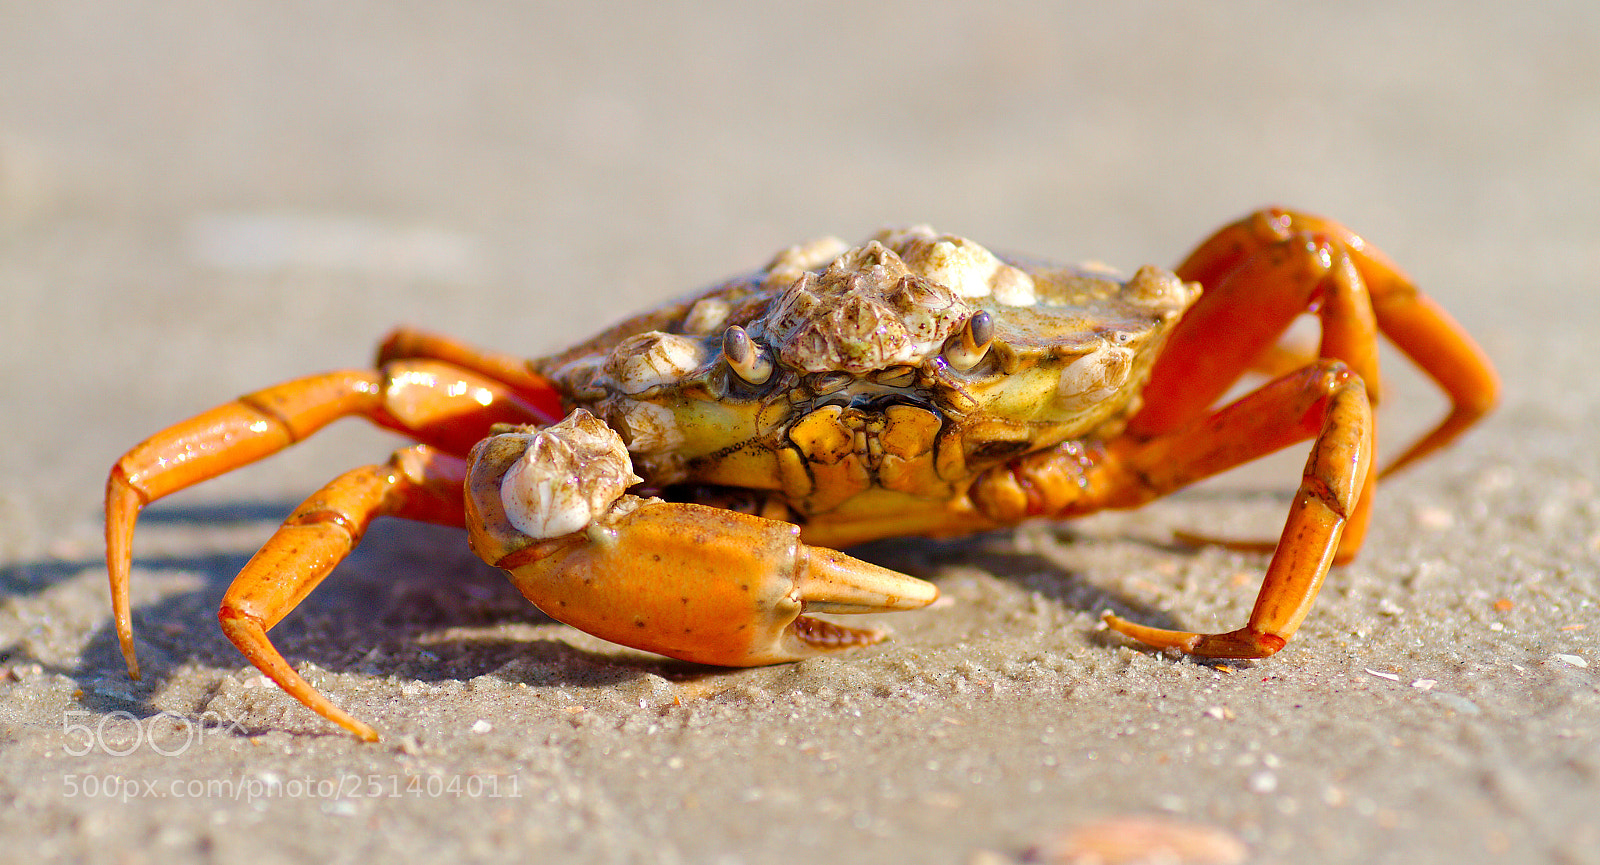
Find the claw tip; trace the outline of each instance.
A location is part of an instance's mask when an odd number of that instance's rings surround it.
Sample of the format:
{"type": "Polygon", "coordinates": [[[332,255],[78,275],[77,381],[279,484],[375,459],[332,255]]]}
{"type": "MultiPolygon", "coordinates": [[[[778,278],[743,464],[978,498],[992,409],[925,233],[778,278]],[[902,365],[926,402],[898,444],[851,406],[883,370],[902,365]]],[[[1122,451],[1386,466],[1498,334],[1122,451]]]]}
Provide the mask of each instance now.
{"type": "Polygon", "coordinates": [[[1155,628],[1131,622],[1107,611],[1101,618],[1107,626],[1124,635],[1154,648],[1163,649],[1173,648],[1185,653],[1193,653],[1196,647],[1202,639],[1202,635],[1192,633],[1155,628]]]}

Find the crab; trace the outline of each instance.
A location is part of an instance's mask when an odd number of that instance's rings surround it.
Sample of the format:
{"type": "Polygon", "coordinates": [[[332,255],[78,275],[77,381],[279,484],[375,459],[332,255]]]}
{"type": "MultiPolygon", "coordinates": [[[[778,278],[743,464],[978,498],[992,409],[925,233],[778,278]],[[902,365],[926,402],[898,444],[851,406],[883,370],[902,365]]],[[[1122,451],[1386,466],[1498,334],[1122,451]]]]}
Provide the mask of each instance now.
{"type": "Polygon", "coordinates": [[[1305,618],[1330,567],[1356,555],[1371,517],[1379,332],[1411,358],[1448,396],[1450,411],[1384,470],[1406,466],[1448,444],[1493,408],[1499,382],[1474,341],[1382,253],[1343,225],[1303,213],[1266,208],[1218,230],[1173,270],[1145,266],[1125,279],[1101,265],[1061,266],[996,255],[973,241],[920,227],[886,231],[857,247],[830,238],[783,250],[765,268],[628,320],[565,352],[533,361],[467,346],[444,336],[402,328],[383,341],[374,367],[309,376],[259,390],[166,429],[130,450],[112,468],[106,490],[107,559],[116,632],[131,676],[139,679],[128,596],[133,531],[140,508],[165,495],[278,452],[340,417],[357,415],[418,442],[333,480],[296,508],[229,586],[218,612],[224,634],[262,673],[314,712],[368,741],[379,733],[316,690],[280,655],[267,634],[351,552],[373,519],[384,515],[466,528],[471,548],[549,616],[612,642],[700,664],[739,667],[787,662],[877,643],[885,634],[813,616],[918,609],[937,599],[935,586],[834,549],[887,536],[954,536],[1140,504],[1308,438],[1311,453],[1276,545],[1189,536],[1184,539],[1272,552],[1255,604],[1244,627],[1219,634],[1157,629],[1106,613],[1108,627],[1148,646],[1206,658],[1263,658],[1282,649],[1305,618]],[[1284,332],[1308,312],[1321,323],[1315,351],[1289,349],[1284,332]],[[1221,397],[1250,372],[1267,381],[1224,406],[1221,397]]]}

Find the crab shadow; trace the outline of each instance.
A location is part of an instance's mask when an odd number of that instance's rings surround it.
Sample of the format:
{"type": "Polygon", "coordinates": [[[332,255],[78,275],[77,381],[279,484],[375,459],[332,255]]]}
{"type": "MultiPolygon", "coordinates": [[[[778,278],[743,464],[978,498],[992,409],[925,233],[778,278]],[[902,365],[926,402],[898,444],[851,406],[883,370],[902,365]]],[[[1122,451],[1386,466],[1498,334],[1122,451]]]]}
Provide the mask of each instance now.
{"type": "MultiPolygon", "coordinates": [[[[536,673],[530,684],[612,684],[640,675],[640,664],[569,646],[558,639],[503,640],[438,637],[443,632],[523,624],[548,626],[552,621],[524,599],[499,571],[482,563],[468,549],[463,531],[386,519],[373,525],[359,548],[271,633],[273,642],[292,663],[306,661],[331,671],[429,681],[470,678],[495,671],[516,658],[532,658],[516,668],[536,673]]],[[[181,555],[136,555],[133,565],[133,626],[143,680],[129,679],[104,593],[87,602],[102,605],[94,612],[73,613],[82,620],[99,613],[104,617],[78,649],[74,665],[50,660],[69,653],[60,646],[41,644],[26,621],[13,639],[0,641],[0,677],[18,668],[37,667],[40,673],[65,675],[76,683],[81,707],[99,712],[127,711],[144,717],[157,711],[150,701],[180,668],[199,666],[223,670],[241,669],[242,656],[223,634],[215,618],[225,591],[256,549],[299,502],[287,501],[153,506],[140,515],[141,546],[198,546],[190,539],[226,530],[230,549],[181,555]]],[[[103,559],[23,561],[0,567],[0,599],[41,600],[74,583],[105,581],[103,559]]]]}
{"type": "MultiPolygon", "coordinates": [[[[1098,615],[1109,612],[1161,628],[1178,628],[1180,623],[1168,613],[1139,602],[1097,583],[1090,575],[1043,554],[1018,548],[1015,529],[1005,529],[954,539],[897,538],[873,542],[850,549],[850,553],[870,562],[940,584],[949,584],[954,570],[974,571],[1033,594],[1063,610],[1098,615]]],[[[1096,631],[1090,638],[1096,645],[1126,645],[1126,639],[1107,631],[1096,631]]],[[[1150,546],[1180,554],[1193,553],[1193,548],[1174,543],[1148,542],[1150,546]]],[[[1048,528],[1070,544],[1080,540],[1070,529],[1060,524],[1048,528]]]]}
{"type": "MultiPolygon", "coordinates": [[[[360,547],[272,632],[273,642],[291,662],[308,661],[326,670],[421,681],[465,680],[497,672],[529,685],[605,687],[651,674],[677,681],[711,678],[738,672],[630,652],[589,651],[559,638],[529,634],[523,626],[548,626],[555,622],[525,600],[498,570],[483,563],[468,550],[463,531],[386,519],[371,526],[360,547]]],[[[136,556],[134,566],[135,597],[141,580],[159,583],[159,597],[136,604],[132,616],[144,681],[129,680],[112,622],[106,617],[81,648],[77,665],[50,664],[26,637],[0,646],[0,667],[37,664],[43,671],[67,676],[77,683],[85,709],[154,714],[151,698],[167,679],[164,671],[197,665],[222,669],[239,669],[242,658],[214,622],[223,593],[253,552],[253,543],[241,540],[239,549],[172,556],[136,556]]],[[[849,552],[880,565],[940,583],[953,565],[968,566],[1017,584],[1065,608],[1092,613],[1108,610],[1162,627],[1175,626],[1170,617],[1094,584],[1085,576],[1043,556],[1015,549],[1009,530],[950,540],[894,539],[857,546],[849,552]]],[[[222,527],[248,530],[262,543],[297,501],[153,506],[141,515],[140,528],[151,534],[168,530],[193,535],[222,527]]],[[[94,560],[24,562],[0,567],[0,596],[34,598],[70,581],[104,575],[104,561],[94,560]]],[[[1109,646],[1119,641],[1113,635],[1098,634],[1093,638],[1109,646]]]]}

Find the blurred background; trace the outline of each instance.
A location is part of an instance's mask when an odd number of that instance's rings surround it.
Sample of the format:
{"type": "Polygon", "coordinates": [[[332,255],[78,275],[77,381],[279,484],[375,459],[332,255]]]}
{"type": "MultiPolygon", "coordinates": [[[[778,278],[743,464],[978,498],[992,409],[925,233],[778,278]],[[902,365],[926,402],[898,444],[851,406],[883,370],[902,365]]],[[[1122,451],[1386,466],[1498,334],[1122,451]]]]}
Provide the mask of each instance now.
{"type": "MultiPolygon", "coordinates": [[[[186,828],[179,802],[122,809],[57,796],[59,711],[99,677],[127,688],[107,639],[98,509],[106,468],[129,446],[160,427],[271,381],[368,362],[380,337],[404,322],[528,356],[552,351],[632,312],[764,263],[779,248],[823,234],[858,240],[884,225],[926,222],[1001,250],[1116,265],[1172,264],[1211,230],[1261,205],[1279,203],[1338,218],[1385,249],[1482,342],[1507,378],[1504,408],[1467,442],[1395,484],[1366,557],[1319,606],[1315,640],[1270,673],[1327,721],[1241,711],[1236,727],[1209,726],[1213,671],[1090,641],[1094,610],[1067,607],[1045,667],[1012,694],[1053,687],[1078,694],[1076,720],[995,699],[995,718],[1057,726],[1049,771],[1015,765],[930,787],[934,808],[887,809],[883,825],[920,826],[926,861],[983,862],[981,847],[1017,850],[1092,789],[1131,808],[1186,806],[1281,859],[1418,862],[1439,851],[1595,863],[1591,807],[1600,767],[1593,669],[1527,659],[1594,655],[1600,531],[1593,346],[1600,340],[1600,5],[1580,2],[1123,3],[519,3],[0,0],[0,588],[0,661],[33,664],[37,703],[11,702],[2,732],[0,836],[72,838],[59,848],[178,860],[285,839],[256,809],[212,804],[210,830],[186,828]],[[1277,734],[1283,789],[1269,797],[1258,764],[1132,752],[1132,767],[1092,762],[1159,705],[1181,706],[1215,756],[1277,734]],[[1371,651],[1473,697],[1481,717],[1451,714],[1401,682],[1387,703],[1369,703],[1371,651]],[[1525,640],[1494,660],[1499,692],[1476,691],[1447,677],[1485,669],[1482,611],[1498,597],[1515,597],[1525,640]],[[1390,564],[1394,553],[1451,556],[1449,566],[1390,564]],[[1124,662],[1144,679],[1098,676],[1124,662]],[[1535,689],[1509,669],[1547,671],[1535,689]],[[1442,743],[1397,755],[1400,740],[1442,743]],[[1464,571],[1464,582],[1410,578],[1464,571]],[[1312,812],[1343,807],[1326,826],[1312,812]],[[1016,795],[1045,788],[1048,804],[1016,795]]],[[[181,599],[142,613],[208,648],[167,658],[156,686],[201,702],[244,665],[209,629],[215,594],[265,529],[206,525],[206,504],[286,506],[344,468],[384,457],[395,440],[356,422],[173,500],[191,516],[141,533],[142,589],[181,599]]],[[[594,796],[541,822],[495,822],[614,862],[655,844],[643,777],[678,778],[736,820],[795,811],[812,799],[751,800],[673,747],[635,743],[629,696],[608,726],[427,752],[440,772],[511,761],[594,796]],[[594,847],[585,828],[622,825],[647,833],[638,846],[594,847]],[[593,739],[637,756],[609,780],[593,739]]],[[[1006,680],[1004,655],[1063,576],[946,581],[972,608],[1019,606],[945,639],[908,624],[910,661],[855,667],[868,713],[942,675],[1006,680]]],[[[798,844],[825,844],[836,858],[907,849],[845,810],[826,814],[831,839],[791,822],[669,826],[657,862],[722,848],[730,861],[779,861],[798,844]]],[[[904,756],[908,789],[959,766],[992,767],[991,731],[880,718],[869,734],[829,745],[841,765],[872,765],[908,740],[931,756],[904,756]]],[[[798,742],[834,707],[807,665],[737,678],[777,702],[719,703],[710,730],[744,730],[746,711],[798,742]]],[[[1097,573],[1121,581],[1128,554],[1181,563],[1236,616],[1261,562],[1114,547],[1097,573]]],[[[378,759],[329,737],[275,734],[282,753],[269,759],[240,740],[229,764],[287,772],[309,753],[341,753],[358,768],[378,759]]],[[[1404,438],[1444,409],[1427,388],[1396,365],[1383,428],[1404,438]]],[[[451,807],[423,803],[367,825],[417,855],[424,825],[451,829],[451,807]]],[[[865,787],[781,762],[776,768],[842,802],[865,787]]],[[[1192,527],[1218,508],[1184,499],[1155,521],[1192,527]]],[[[406,668],[375,690],[441,684],[406,668]]],[[[394,547],[362,589],[384,588],[394,547]]],[[[333,649],[310,655],[356,677],[333,649]]],[[[289,841],[336,847],[338,831],[289,841]]],[[[112,759],[73,771],[130,771],[112,759]]]]}
{"type": "MultiPolygon", "coordinates": [[[[826,233],[857,239],[884,225],[923,222],[1005,249],[1069,260],[1170,264],[1213,227],[1267,202],[1333,215],[1378,241],[1489,343],[1502,306],[1525,302],[1530,270],[1579,283],[1596,270],[1599,12],[1576,2],[1518,9],[1445,3],[1316,5],[1123,3],[843,4],[634,3],[617,5],[203,2],[116,4],[0,3],[0,362],[10,380],[0,463],[8,512],[38,532],[88,510],[104,464],[133,436],[238,392],[312,370],[364,363],[373,344],[394,323],[422,324],[499,348],[537,355],[642,307],[762,263],[779,247],[826,233]]],[[[1574,291],[1542,315],[1594,313],[1593,291],[1574,291]]],[[[314,460],[324,468],[385,446],[365,440],[314,460]]],[[[247,482],[302,485],[298,462],[247,482]]]]}

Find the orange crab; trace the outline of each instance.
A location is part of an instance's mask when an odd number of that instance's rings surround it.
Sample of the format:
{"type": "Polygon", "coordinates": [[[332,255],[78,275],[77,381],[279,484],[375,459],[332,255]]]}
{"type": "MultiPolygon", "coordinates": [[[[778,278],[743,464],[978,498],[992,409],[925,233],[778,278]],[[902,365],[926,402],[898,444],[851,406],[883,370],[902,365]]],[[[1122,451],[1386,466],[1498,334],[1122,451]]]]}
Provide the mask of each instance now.
{"type": "Polygon", "coordinates": [[[921,608],[938,596],[932,584],[849,557],[830,548],[896,535],[949,536],[1139,504],[1293,443],[1313,440],[1301,483],[1247,624],[1226,634],[1199,634],[1150,628],[1107,615],[1109,627],[1146,644],[1207,657],[1260,658],[1282,649],[1304,619],[1330,566],[1355,556],[1371,515],[1378,332],[1411,357],[1450,397],[1449,415],[1389,465],[1391,472],[1448,444],[1492,408],[1499,384],[1488,360],[1465,332],[1374,247],[1336,222],[1271,208],[1220,229],[1173,271],[1147,266],[1125,280],[1099,267],[1063,267],[998,257],[974,242],[921,227],[887,232],[856,248],[831,239],[788,249],[764,269],[627,321],[562,354],[529,362],[416,331],[398,330],[380,348],[375,369],[312,375],[247,395],[156,434],[117,461],[107,483],[107,555],[116,629],[131,675],[137,678],[128,587],[134,521],[145,504],[288,447],[340,416],[359,415],[420,442],[335,479],[297,508],[233,581],[218,612],[224,633],[255,666],[310,709],[368,741],[379,735],[308,684],[275,649],[267,635],[352,549],[374,517],[389,516],[466,527],[472,548],[550,616],[618,643],[694,662],[735,667],[777,663],[877,642],[883,635],[807,616],[921,608]],[[1291,321],[1308,312],[1321,320],[1320,350],[1286,364],[1279,342],[1291,321]],[[1274,377],[1233,404],[1215,405],[1236,380],[1254,370],[1274,377]]]}

